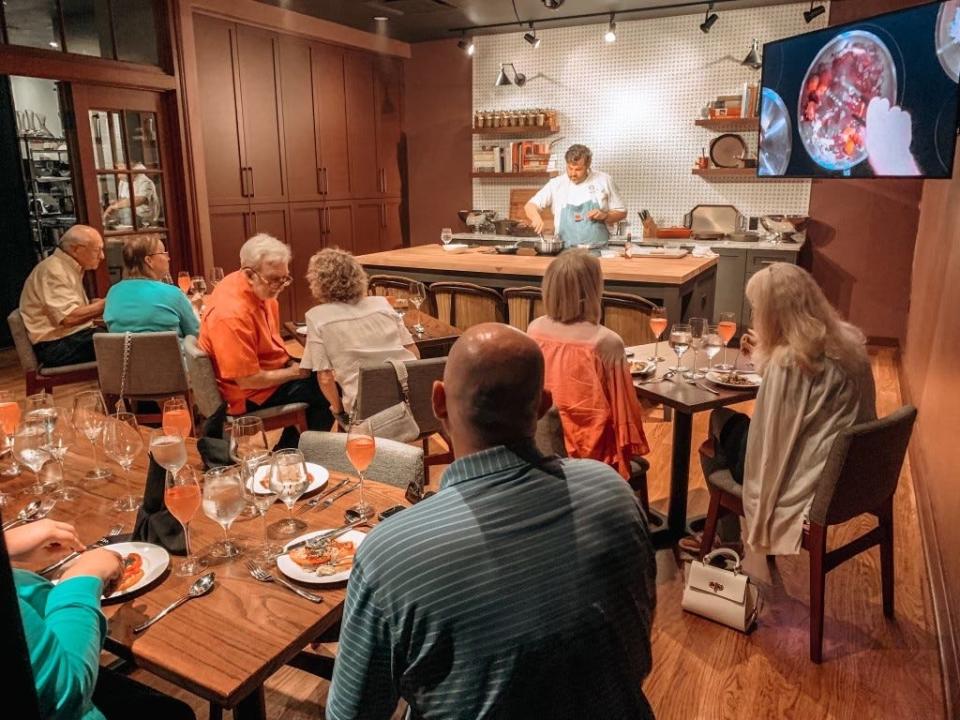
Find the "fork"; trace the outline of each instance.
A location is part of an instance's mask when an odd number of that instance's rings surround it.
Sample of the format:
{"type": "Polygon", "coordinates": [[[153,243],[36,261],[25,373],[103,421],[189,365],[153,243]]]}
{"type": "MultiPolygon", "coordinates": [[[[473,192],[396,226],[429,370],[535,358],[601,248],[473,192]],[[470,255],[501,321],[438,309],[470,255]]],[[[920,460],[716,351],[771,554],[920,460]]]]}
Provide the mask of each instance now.
{"type": "Polygon", "coordinates": [[[247,560],[246,564],[251,576],[255,579],[261,582],[276,582],[286,587],[300,596],[312,602],[319,603],[323,602],[322,596],[310,592],[302,589],[294,585],[283,578],[275,575],[269,572],[262,567],[251,560],[247,560]]]}
{"type": "Polygon", "coordinates": [[[87,545],[84,551],[75,551],[71,553],[52,564],[38,571],[38,575],[47,575],[55,571],[78,556],[85,551],[108,545],[111,538],[115,537],[121,533],[123,529],[123,524],[118,524],[111,527],[106,535],[93,543],[87,545]]]}

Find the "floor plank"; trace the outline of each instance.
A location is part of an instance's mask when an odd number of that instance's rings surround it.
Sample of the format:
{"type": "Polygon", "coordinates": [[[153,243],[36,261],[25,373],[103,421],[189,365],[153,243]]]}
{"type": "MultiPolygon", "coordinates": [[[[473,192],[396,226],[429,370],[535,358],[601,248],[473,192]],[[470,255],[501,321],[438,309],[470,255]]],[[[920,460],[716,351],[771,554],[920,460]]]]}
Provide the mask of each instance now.
{"type": "MultiPolygon", "coordinates": [[[[821,718],[944,718],[943,695],[932,612],[918,528],[910,465],[906,464],[895,500],[896,550],[896,620],[886,621],[881,610],[878,550],[872,549],[837,569],[828,576],[823,665],[817,666],[808,661],[808,563],[806,554],[777,560],[772,587],[764,587],[765,605],[759,628],[748,637],[680,611],[681,577],[669,552],[658,554],[658,606],[653,636],[654,669],[644,688],[660,720],[760,718],[792,719],[821,718]]],[[[299,720],[321,716],[328,683],[288,667],[274,675],[267,684],[268,715],[273,720],[299,720]]],[[[653,504],[665,510],[670,468],[670,424],[662,419],[661,409],[649,410],[644,425],[651,445],[649,491],[653,504]]],[[[901,403],[895,350],[884,348],[871,351],[881,415],[891,411],[901,403]]],[[[0,389],[23,395],[22,378],[13,351],[0,351],[0,389]]],[[[706,495],[697,457],[691,457],[691,513],[705,512],[706,495]]],[[[207,718],[207,705],[141,670],[134,676],[191,702],[200,718],[207,718]]],[[[869,527],[869,521],[857,519],[831,533],[831,543],[838,543],[869,527]]],[[[56,402],[67,406],[83,384],[55,389],[56,402]]],[[[694,423],[694,450],[706,433],[706,414],[699,414],[694,423]]]]}

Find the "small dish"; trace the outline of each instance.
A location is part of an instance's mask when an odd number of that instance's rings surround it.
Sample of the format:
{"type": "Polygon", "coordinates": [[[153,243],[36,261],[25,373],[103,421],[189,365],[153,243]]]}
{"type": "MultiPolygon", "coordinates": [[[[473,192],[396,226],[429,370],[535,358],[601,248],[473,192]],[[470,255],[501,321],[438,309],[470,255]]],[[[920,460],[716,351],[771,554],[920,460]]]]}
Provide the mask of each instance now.
{"type": "Polygon", "coordinates": [[[654,361],[638,360],[629,362],[631,375],[638,376],[646,376],[651,374],[656,371],[657,363],[654,361]]]}
{"type": "Polygon", "coordinates": [[[447,245],[443,245],[442,247],[445,252],[453,254],[458,254],[463,253],[467,251],[469,247],[467,244],[457,243],[452,243],[447,245]]]}
{"type": "Polygon", "coordinates": [[[509,245],[505,246],[495,246],[494,249],[497,253],[502,254],[517,254],[518,246],[514,245],[509,245]]]}

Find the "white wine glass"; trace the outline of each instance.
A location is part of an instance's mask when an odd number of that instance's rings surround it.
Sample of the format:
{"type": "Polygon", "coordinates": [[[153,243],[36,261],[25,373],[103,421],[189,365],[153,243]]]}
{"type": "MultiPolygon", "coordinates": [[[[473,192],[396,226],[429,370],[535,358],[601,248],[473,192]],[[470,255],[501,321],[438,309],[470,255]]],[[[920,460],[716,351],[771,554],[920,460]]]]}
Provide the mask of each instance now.
{"type": "Polygon", "coordinates": [[[215,288],[224,278],[224,269],[218,266],[212,267],[210,282],[211,289],[215,288]]]}
{"type": "Polygon", "coordinates": [[[289,516],[273,525],[274,531],[278,536],[289,536],[301,531],[307,527],[305,523],[293,516],[293,509],[296,502],[306,490],[310,483],[310,477],[302,453],[295,449],[284,449],[273,452],[270,480],[271,488],[287,507],[289,516]]]}
{"type": "Polygon", "coordinates": [[[668,322],[665,308],[661,306],[656,306],[650,311],[649,324],[650,328],[655,337],[655,350],[653,355],[646,360],[658,363],[664,361],[663,357],[659,356],[658,348],[660,339],[667,326],[668,322]]]}
{"type": "Polygon", "coordinates": [[[423,285],[420,282],[412,281],[409,287],[409,301],[417,310],[417,322],[412,329],[417,333],[421,335],[426,331],[421,321],[422,320],[421,307],[426,298],[425,297],[423,285]]]}
{"type": "Polygon", "coordinates": [[[693,351],[693,361],[690,370],[683,375],[690,380],[703,379],[704,374],[697,369],[698,359],[698,353],[703,345],[703,338],[706,333],[709,326],[707,319],[703,318],[690,318],[689,323],[691,330],[691,339],[690,346],[693,351]]]}
{"type": "Polygon", "coordinates": [[[682,373],[681,360],[684,353],[689,349],[691,341],[691,329],[689,324],[679,323],[673,325],[670,331],[669,342],[670,346],[677,355],[677,365],[673,372],[676,373],[682,373]]]}
{"type": "Polygon", "coordinates": [[[168,432],[161,429],[151,431],[150,438],[149,450],[155,462],[166,470],[168,474],[176,475],[187,463],[187,456],[185,443],[178,431],[174,430],[168,432]]]}
{"type": "Polygon", "coordinates": [[[444,246],[448,245],[453,239],[453,234],[452,229],[448,227],[441,228],[441,241],[444,246]]]}
{"type": "Polygon", "coordinates": [[[115,462],[123,468],[126,481],[126,492],[115,500],[114,509],[123,512],[132,512],[137,510],[140,504],[139,498],[134,495],[133,490],[130,470],[136,457],[143,450],[143,442],[135,415],[128,412],[119,412],[108,417],[103,430],[103,441],[105,453],[115,462]]]}
{"type": "Polygon", "coordinates": [[[194,557],[191,550],[189,526],[201,504],[201,491],[198,479],[198,474],[191,466],[183,466],[178,473],[167,473],[165,479],[164,502],[168,510],[180,523],[184,529],[185,543],[187,557],[174,573],[179,576],[188,576],[197,574],[205,568],[206,564],[202,559],[194,557]]]}
{"type": "Polygon", "coordinates": [[[57,420],[58,410],[54,403],[52,395],[42,391],[42,392],[32,395],[26,397],[24,401],[24,410],[23,417],[24,421],[32,422],[35,421],[42,423],[48,435],[48,439],[57,420]]]}
{"type": "Polygon", "coordinates": [[[40,422],[24,422],[19,425],[14,435],[13,450],[18,460],[32,471],[35,477],[35,483],[27,488],[28,493],[40,496],[52,488],[41,479],[40,473],[44,465],[53,458],[44,448],[47,443],[47,436],[45,426],[40,422]]]}
{"type": "Polygon", "coordinates": [[[271,476],[273,464],[272,452],[265,455],[257,455],[256,465],[251,468],[252,479],[249,486],[252,502],[261,518],[263,535],[262,544],[256,548],[256,556],[260,561],[269,563],[284,550],[281,546],[272,542],[269,537],[266,515],[278,498],[277,486],[271,482],[271,476]]]}
{"type": "Polygon", "coordinates": [[[708,366],[705,370],[708,372],[713,370],[713,360],[720,352],[724,345],[723,340],[719,333],[716,325],[710,325],[707,332],[703,338],[703,349],[708,358],[708,366]]]}
{"type": "Polygon", "coordinates": [[[727,350],[729,343],[736,333],[737,329],[736,315],[732,312],[723,311],[719,313],[717,327],[724,344],[723,355],[723,363],[715,367],[722,371],[730,371],[734,369],[733,366],[728,363],[727,350]]]}
{"type": "Polygon", "coordinates": [[[210,553],[213,557],[224,558],[232,558],[241,555],[244,549],[228,537],[228,532],[235,519],[240,515],[247,503],[238,465],[230,465],[211,469],[204,473],[204,483],[202,493],[202,507],[205,514],[220,525],[224,532],[224,539],[212,546],[210,553]]]}
{"type": "Polygon", "coordinates": [[[90,481],[104,480],[112,475],[110,470],[100,466],[97,451],[97,441],[102,434],[107,415],[104,401],[101,392],[94,390],[80,392],[74,397],[73,416],[73,421],[77,430],[83,434],[91,444],[93,451],[93,460],[94,468],[86,473],[84,477],[90,481]]]}
{"type": "Polygon", "coordinates": [[[262,420],[255,416],[243,416],[235,420],[226,427],[225,432],[231,459],[239,465],[245,489],[250,491],[249,513],[251,517],[256,509],[252,494],[253,470],[262,463],[263,459],[270,456],[270,450],[262,420]]]}
{"type": "Polygon", "coordinates": [[[69,449],[74,443],[76,439],[76,431],[73,425],[71,412],[67,409],[59,408],[58,416],[53,428],[48,434],[48,441],[45,448],[57,461],[60,468],[62,480],[60,488],[56,493],[56,497],[61,500],[68,501],[74,500],[79,496],[75,487],[67,483],[64,467],[64,459],[69,449]]]}
{"type": "Polygon", "coordinates": [[[372,462],[376,452],[375,438],[369,420],[364,420],[352,423],[349,429],[346,446],[346,452],[348,459],[359,475],[359,503],[348,510],[350,514],[358,519],[370,519],[374,514],[374,508],[364,500],[364,474],[372,462]]]}

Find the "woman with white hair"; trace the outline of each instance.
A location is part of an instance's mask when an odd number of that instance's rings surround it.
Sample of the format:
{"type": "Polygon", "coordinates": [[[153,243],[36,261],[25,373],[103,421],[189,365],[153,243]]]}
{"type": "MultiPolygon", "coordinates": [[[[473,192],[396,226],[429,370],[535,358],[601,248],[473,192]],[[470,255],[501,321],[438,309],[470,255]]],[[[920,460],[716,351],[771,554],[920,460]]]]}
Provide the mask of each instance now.
{"type": "Polygon", "coordinates": [[[834,438],[845,428],[876,418],[874,381],[862,331],[841,319],[810,274],[793,264],[774,263],[752,277],[745,291],[753,311],[753,328],[740,339],[743,353],[751,357],[763,379],[751,419],[725,408],[714,411],[710,421],[716,454],[713,461],[704,461],[704,474],[725,466],[737,482],[742,482],[746,548],[758,555],[795,554],[800,551],[803,525],[834,438]]]}

